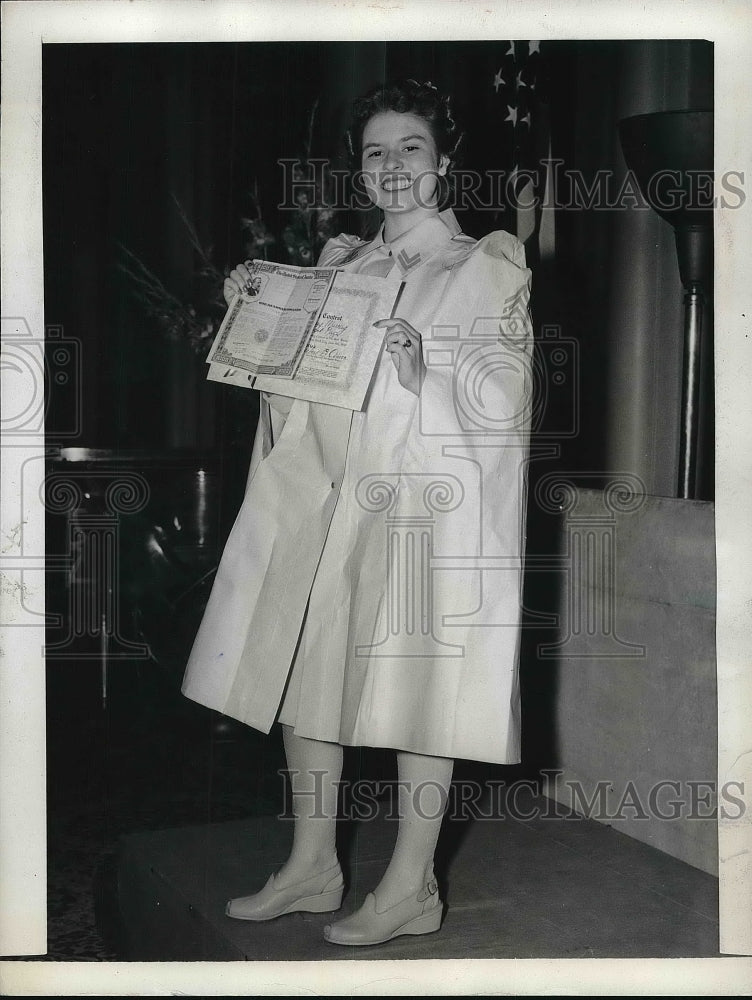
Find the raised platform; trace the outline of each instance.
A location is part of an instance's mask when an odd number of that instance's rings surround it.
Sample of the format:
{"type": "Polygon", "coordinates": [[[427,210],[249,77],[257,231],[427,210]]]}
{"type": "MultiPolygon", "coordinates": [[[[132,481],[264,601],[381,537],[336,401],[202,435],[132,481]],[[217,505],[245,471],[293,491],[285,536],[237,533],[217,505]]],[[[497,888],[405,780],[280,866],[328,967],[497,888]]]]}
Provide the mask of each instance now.
{"type": "MultiPolygon", "coordinates": [[[[595,821],[576,818],[545,818],[551,800],[518,796],[519,814],[538,812],[536,818],[447,819],[436,868],[446,908],[441,932],[419,938],[403,937],[381,946],[357,949],[328,945],[321,934],[332,915],[292,914],[268,923],[243,923],[224,916],[226,899],[256,891],[286,858],[292,833],[292,822],[270,817],[138,834],[124,837],[119,864],[119,904],[128,941],[128,959],[159,961],[194,961],[475,958],[701,957],[718,956],[717,879],[595,821]]],[[[357,907],[388,864],[397,824],[383,815],[375,820],[343,823],[341,853],[347,884],[342,917],[357,907]]]]}

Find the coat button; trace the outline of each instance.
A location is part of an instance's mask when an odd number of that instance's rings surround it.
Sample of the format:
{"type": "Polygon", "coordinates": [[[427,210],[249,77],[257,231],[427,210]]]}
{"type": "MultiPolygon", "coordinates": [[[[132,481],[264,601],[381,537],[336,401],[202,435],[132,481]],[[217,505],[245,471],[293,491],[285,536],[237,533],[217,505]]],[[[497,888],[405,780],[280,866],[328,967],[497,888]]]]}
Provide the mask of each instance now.
{"type": "Polygon", "coordinates": [[[331,488],[334,489],[336,488],[336,484],[335,482],[331,482],[331,488]]]}

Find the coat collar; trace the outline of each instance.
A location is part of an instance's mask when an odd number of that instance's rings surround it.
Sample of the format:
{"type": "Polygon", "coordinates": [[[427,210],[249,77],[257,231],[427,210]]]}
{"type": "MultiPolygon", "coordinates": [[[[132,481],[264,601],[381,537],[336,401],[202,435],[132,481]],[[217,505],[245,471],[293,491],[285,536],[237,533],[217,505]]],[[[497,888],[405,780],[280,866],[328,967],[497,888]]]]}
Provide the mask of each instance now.
{"type": "Polygon", "coordinates": [[[440,249],[461,233],[461,228],[452,210],[447,209],[424,220],[389,243],[385,243],[383,237],[383,223],[375,238],[360,249],[356,254],[359,259],[368,254],[375,254],[382,257],[393,256],[403,277],[422,265],[440,249]]]}

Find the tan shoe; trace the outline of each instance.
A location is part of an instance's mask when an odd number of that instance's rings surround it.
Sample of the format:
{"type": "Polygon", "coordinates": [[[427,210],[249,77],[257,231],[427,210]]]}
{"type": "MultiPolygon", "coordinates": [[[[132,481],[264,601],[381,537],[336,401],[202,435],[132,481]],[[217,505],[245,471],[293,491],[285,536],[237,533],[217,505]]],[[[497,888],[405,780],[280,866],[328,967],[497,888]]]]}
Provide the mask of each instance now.
{"type": "Polygon", "coordinates": [[[431,933],[439,930],[443,913],[443,904],[439,897],[437,882],[432,879],[415,895],[409,897],[381,912],[377,911],[375,894],[369,892],[361,908],[349,917],[325,927],[324,932],[325,940],[334,944],[359,946],[380,944],[402,935],[421,935],[431,933]]]}
{"type": "Polygon", "coordinates": [[[336,910],[341,906],[344,884],[341,868],[338,862],[325,872],[284,888],[277,888],[275,873],[271,876],[262,890],[255,894],[230,900],[226,907],[226,915],[236,919],[252,921],[267,921],[289,913],[301,911],[310,912],[327,912],[336,910]]]}

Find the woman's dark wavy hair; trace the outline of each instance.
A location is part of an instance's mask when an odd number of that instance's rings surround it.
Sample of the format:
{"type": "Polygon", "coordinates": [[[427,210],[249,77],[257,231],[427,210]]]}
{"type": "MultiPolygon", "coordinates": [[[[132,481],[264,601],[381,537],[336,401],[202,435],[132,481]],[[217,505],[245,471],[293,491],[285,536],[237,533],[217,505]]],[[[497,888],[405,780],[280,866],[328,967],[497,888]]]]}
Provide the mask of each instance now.
{"type": "Polygon", "coordinates": [[[460,150],[464,135],[459,131],[452,115],[449,97],[441,95],[431,82],[419,83],[412,78],[378,86],[354,102],[352,123],[345,135],[345,141],[352,171],[361,170],[362,141],[364,129],[369,120],[378,113],[390,111],[413,114],[423,119],[429,128],[439,155],[444,154],[449,157],[448,177],[459,162],[460,150]]]}

